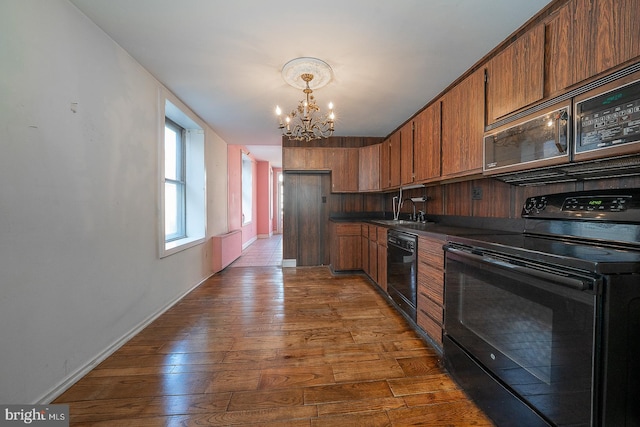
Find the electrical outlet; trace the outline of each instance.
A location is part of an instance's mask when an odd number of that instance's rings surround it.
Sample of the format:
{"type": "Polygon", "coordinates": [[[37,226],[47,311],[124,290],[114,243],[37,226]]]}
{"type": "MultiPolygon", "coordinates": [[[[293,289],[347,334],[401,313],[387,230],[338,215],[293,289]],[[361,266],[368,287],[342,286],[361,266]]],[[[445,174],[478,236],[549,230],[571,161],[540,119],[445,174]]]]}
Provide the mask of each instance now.
{"type": "Polygon", "coordinates": [[[472,200],[481,200],[482,198],[482,188],[480,187],[473,187],[472,190],[472,200]]]}

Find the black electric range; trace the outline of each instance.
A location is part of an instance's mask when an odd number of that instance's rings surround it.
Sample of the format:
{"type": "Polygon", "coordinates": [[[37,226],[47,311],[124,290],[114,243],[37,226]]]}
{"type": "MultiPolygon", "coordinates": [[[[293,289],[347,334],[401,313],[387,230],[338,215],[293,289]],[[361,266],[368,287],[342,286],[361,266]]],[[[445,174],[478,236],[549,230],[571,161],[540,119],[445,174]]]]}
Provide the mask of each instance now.
{"type": "Polygon", "coordinates": [[[640,408],[634,401],[640,393],[640,246],[640,189],[618,189],[545,195],[528,198],[521,209],[525,226],[523,233],[481,234],[450,237],[445,249],[445,325],[444,344],[445,364],[455,378],[499,426],[603,426],[640,425],[640,408]]]}

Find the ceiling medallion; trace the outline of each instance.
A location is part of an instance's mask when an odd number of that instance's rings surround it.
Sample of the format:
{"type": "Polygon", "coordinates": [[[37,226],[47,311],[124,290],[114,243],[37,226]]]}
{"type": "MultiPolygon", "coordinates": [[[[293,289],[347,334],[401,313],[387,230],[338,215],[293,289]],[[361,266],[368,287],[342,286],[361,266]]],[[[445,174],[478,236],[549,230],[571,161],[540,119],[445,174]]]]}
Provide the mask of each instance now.
{"type": "Polygon", "coordinates": [[[328,138],[333,134],[335,116],[333,110],[333,104],[329,103],[329,112],[322,116],[313,96],[313,89],[318,89],[325,86],[332,80],[333,74],[331,67],[325,62],[317,58],[301,57],[287,62],[282,69],[282,76],[285,81],[294,88],[302,89],[306,99],[301,100],[296,108],[283,119],[281,110],[277,105],[276,112],[279,118],[279,128],[284,136],[286,136],[291,140],[310,141],[315,139],[328,138]]]}

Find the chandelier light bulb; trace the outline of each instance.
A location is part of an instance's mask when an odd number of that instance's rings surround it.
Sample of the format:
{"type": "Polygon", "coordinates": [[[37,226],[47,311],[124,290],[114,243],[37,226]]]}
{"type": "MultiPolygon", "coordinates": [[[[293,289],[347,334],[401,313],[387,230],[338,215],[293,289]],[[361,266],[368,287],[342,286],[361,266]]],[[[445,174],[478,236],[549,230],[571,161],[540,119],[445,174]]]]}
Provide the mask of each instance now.
{"type": "Polygon", "coordinates": [[[279,116],[283,113],[282,112],[279,106],[276,106],[275,112],[277,116],[279,116]]]}

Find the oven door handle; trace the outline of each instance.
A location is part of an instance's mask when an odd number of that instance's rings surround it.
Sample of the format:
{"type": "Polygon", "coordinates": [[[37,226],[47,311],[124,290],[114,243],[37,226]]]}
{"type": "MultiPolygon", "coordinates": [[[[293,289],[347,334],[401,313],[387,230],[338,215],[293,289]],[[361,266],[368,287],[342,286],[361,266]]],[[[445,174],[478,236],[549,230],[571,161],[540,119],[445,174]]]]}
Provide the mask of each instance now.
{"type": "Polygon", "coordinates": [[[564,272],[558,269],[548,268],[549,271],[540,270],[520,265],[510,263],[506,261],[487,256],[474,254],[449,246],[445,246],[446,251],[451,252],[463,257],[494,266],[549,281],[577,290],[582,291],[593,289],[596,283],[596,279],[584,277],[570,277],[564,272]]]}

